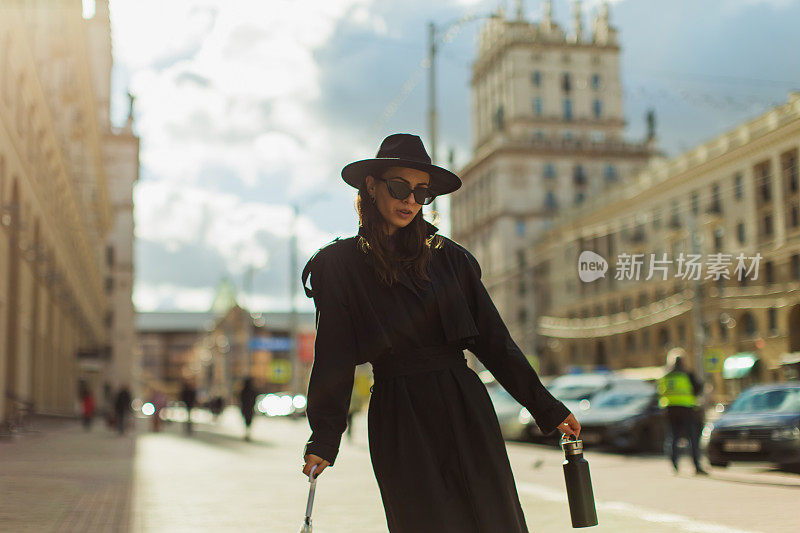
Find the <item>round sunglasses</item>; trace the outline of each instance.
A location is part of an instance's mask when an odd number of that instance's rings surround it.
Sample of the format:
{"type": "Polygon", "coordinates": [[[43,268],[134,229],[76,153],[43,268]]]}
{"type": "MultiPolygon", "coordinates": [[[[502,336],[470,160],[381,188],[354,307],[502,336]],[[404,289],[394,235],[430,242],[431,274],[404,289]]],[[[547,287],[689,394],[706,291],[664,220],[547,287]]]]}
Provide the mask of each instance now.
{"type": "Polygon", "coordinates": [[[433,201],[434,197],[431,193],[429,187],[418,186],[412,189],[409,184],[400,178],[379,178],[386,183],[388,191],[393,198],[400,200],[407,198],[409,194],[413,192],[415,200],[419,205],[428,205],[433,201]]]}

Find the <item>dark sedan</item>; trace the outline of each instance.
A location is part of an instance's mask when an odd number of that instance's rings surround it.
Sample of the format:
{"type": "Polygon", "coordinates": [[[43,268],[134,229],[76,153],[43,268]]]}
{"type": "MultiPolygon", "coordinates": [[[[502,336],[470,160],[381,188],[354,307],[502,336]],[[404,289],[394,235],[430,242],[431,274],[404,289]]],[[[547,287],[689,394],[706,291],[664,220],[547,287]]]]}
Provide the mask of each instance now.
{"type": "Polygon", "coordinates": [[[779,464],[784,468],[795,470],[800,469],[800,382],[774,384],[754,386],[743,392],[713,424],[708,424],[703,432],[703,437],[706,442],[709,459],[712,466],[726,467],[731,462],[766,462],[779,464]]]}
{"type": "Polygon", "coordinates": [[[647,452],[661,452],[666,430],[664,415],[658,404],[658,396],[656,388],[653,384],[638,380],[616,380],[610,388],[597,394],[590,399],[580,402],[580,407],[574,413],[582,428],[580,436],[585,445],[605,445],[619,449],[647,452]]]}

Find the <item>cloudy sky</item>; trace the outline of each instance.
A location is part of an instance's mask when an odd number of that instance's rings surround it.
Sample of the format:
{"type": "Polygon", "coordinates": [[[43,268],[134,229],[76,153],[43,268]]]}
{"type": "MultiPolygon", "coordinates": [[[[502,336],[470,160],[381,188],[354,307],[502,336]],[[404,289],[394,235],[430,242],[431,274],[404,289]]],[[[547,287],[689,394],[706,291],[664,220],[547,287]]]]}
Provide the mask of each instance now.
{"type": "MultiPolygon", "coordinates": [[[[373,156],[383,136],[395,131],[419,133],[426,142],[427,75],[420,65],[426,53],[428,21],[444,26],[464,16],[488,14],[498,6],[498,0],[168,0],[110,0],[115,58],[113,120],[123,124],[127,110],[126,90],[136,94],[136,131],[141,138],[141,178],[135,190],[136,260],[135,304],[139,310],[208,310],[216,283],[226,275],[241,289],[247,268],[255,268],[250,303],[257,310],[287,310],[290,281],[298,284],[298,306],[306,311],[314,308],[299,286],[299,273],[289,276],[289,238],[294,202],[301,205],[297,222],[299,268],[324,243],[356,232],[355,190],[343,183],[338,172],[347,162],[373,156]]],[[[800,2],[787,0],[620,0],[611,3],[611,22],[620,32],[624,98],[630,140],[643,137],[645,110],[656,109],[660,147],[671,156],[784,102],[790,89],[800,89],[800,34],[800,2]]],[[[441,50],[438,74],[441,155],[454,148],[458,168],[470,158],[469,79],[479,21],[465,24],[441,50]]],[[[571,28],[571,1],[553,1],[554,18],[564,27],[571,28]]],[[[539,20],[542,0],[523,2],[527,19],[539,20]]],[[[599,0],[583,1],[584,27],[588,29],[599,0]]],[[[450,227],[444,220],[438,225],[446,235],[450,227]]]]}

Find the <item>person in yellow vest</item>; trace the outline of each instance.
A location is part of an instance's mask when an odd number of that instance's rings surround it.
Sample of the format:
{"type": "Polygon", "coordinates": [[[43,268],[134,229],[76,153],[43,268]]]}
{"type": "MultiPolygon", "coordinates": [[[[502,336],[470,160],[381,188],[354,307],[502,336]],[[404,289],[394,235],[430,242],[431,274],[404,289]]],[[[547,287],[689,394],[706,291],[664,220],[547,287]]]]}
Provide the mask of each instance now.
{"type": "Polygon", "coordinates": [[[659,405],[665,409],[670,429],[670,456],[674,472],[678,474],[678,460],[679,456],[678,441],[682,435],[686,436],[690,444],[696,475],[708,475],[700,463],[700,447],[699,443],[700,431],[698,419],[695,412],[698,405],[697,397],[702,392],[702,385],[694,375],[685,368],[686,351],[681,348],[673,348],[667,356],[669,370],[658,382],[659,405]]]}

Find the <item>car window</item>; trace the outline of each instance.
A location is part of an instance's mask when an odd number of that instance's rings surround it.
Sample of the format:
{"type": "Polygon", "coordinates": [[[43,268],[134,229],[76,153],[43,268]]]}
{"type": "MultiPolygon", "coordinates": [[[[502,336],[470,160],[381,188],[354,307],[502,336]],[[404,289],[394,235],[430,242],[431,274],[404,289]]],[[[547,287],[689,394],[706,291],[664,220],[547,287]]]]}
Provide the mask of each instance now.
{"type": "Polygon", "coordinates": [[[551,393],[560,400],[577,400],[586,398],[597,392],[603,385],[594,385],[590,386],[584,385],[574,385],[570,386],[555,387],[551,391],[551,393]]]}
{"type": "Polygon", "coordinates": [[[788,388],[786,389],[745,391],[733,402],[728,410],[730,412],[800,412],[800,388],[788,388]]]}
{"type": "Polygon", "coordinates": [[[599,394],[591,403],[591,407],[617,408],[639,406],[647,403],[653,398],[652,394],[640,392],[610,392],[603,394],[599,394]]]}

